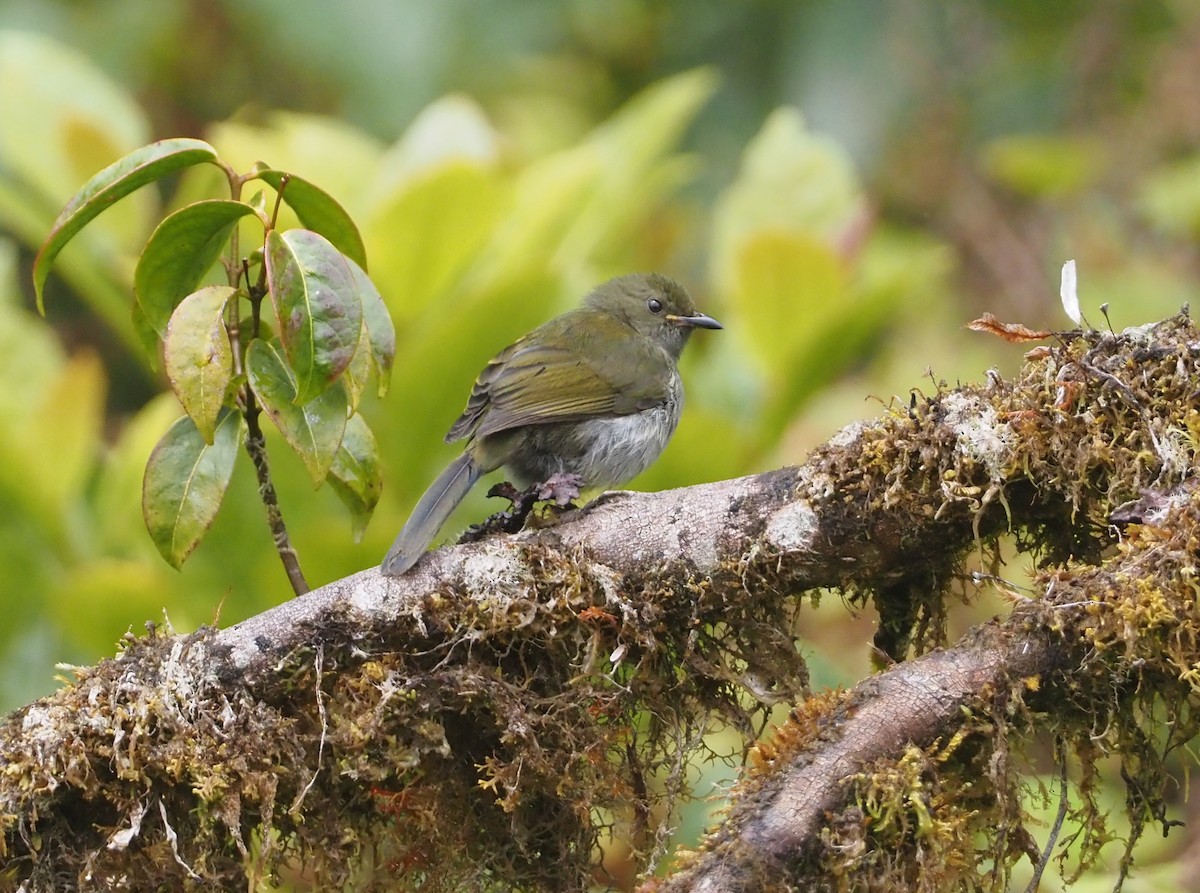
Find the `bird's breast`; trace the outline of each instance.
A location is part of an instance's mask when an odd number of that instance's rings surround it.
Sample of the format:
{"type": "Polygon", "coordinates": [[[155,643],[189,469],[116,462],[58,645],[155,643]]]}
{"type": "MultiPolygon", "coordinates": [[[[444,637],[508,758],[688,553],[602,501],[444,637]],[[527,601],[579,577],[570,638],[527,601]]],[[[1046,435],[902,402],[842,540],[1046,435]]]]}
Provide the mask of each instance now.
{"type": "Polygon", "coordinates": [[[651,465],[664,450],[678,423],[680,409],[665,404],[654,408],[630,415],[581,422],[581,439],[588,444],[578,459],[578,473],[592,486],[608,487],[619,486],[635,477],[651,465]]]}
{"type": "Polygon", "coordinates": [[[519,447],[511,451],[506,463],[520,481],[543,481],[555,473],[565,472],[580,475],[588,486],[609,488],[622,485],[649,467],[663,451],[677,426],[683,407],[682,385],[676,372],[668,389],[667,399],[639,412],[616,416],[606,416],[552,425],[525,427],[521,433],[519,447]]]}

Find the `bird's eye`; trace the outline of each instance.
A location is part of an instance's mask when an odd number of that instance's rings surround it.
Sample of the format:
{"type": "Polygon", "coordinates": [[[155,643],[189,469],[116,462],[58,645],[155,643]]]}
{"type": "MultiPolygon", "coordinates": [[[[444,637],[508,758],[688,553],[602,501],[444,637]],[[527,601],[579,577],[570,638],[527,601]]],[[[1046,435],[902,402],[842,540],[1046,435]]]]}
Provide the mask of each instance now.
{"type": "Polygon", "coordinates": [[[652,298],[647,301],[647,309],[653,314],[657,314],[661,312],[663,308],[662,302],[657,299],[652,298]]]}

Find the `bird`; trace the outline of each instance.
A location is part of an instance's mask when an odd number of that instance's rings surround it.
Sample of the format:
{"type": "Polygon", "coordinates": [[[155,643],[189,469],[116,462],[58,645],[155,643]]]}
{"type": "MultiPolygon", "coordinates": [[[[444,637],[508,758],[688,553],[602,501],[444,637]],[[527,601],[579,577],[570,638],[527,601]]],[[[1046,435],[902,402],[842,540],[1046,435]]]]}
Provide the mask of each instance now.
{"type": "Polygon", "coordinates": [[[655,272],[614,277],[590,290],[579,307],[551,319],[497,353],[477,377],[465,408],[446,434],[446,442],[466,441],[464,450],[427,488],[380,565],[384,576],[402,576],[420,559],[452,512],[482,476],[504,466],[521,486],[566,478],[571,486],[610,488],[621,485],[648,468],[663,451],[679,422],[685,397],[677,362],[694,329],[723,329],[719,321],[697,310],[687,290],[674,280],[655,272]]]}

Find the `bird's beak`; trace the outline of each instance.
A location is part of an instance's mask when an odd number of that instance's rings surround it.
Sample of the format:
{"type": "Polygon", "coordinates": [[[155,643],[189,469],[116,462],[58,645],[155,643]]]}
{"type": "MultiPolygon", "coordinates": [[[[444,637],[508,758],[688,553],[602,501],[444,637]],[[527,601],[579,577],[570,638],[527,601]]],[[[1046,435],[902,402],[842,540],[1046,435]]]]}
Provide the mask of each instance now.
{"type": "Polygon", "coordinates": [[[715,329],[723,329],[723,325],[713,318],[705,314],[698,312],[690,316],[683,316],[672,314],[667,314],[664,318],[669,322],[680,327],[715,329]]]}

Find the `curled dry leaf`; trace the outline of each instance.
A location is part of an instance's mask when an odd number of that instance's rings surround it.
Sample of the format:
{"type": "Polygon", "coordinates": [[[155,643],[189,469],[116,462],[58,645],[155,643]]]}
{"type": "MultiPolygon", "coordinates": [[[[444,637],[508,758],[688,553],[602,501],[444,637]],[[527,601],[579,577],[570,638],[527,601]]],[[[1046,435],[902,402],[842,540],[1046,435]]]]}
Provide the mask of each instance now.
{"type": "Polygon", "coordinates": [[[968,323],[966,327],[974,331],[990,333],[1010,342],[1017,343],[1047,338],[1053,336],[1052,332],[1044,330],[1033,330],[1021,324],[1002,322],[989,312],[981,317],[968,323]]]}

